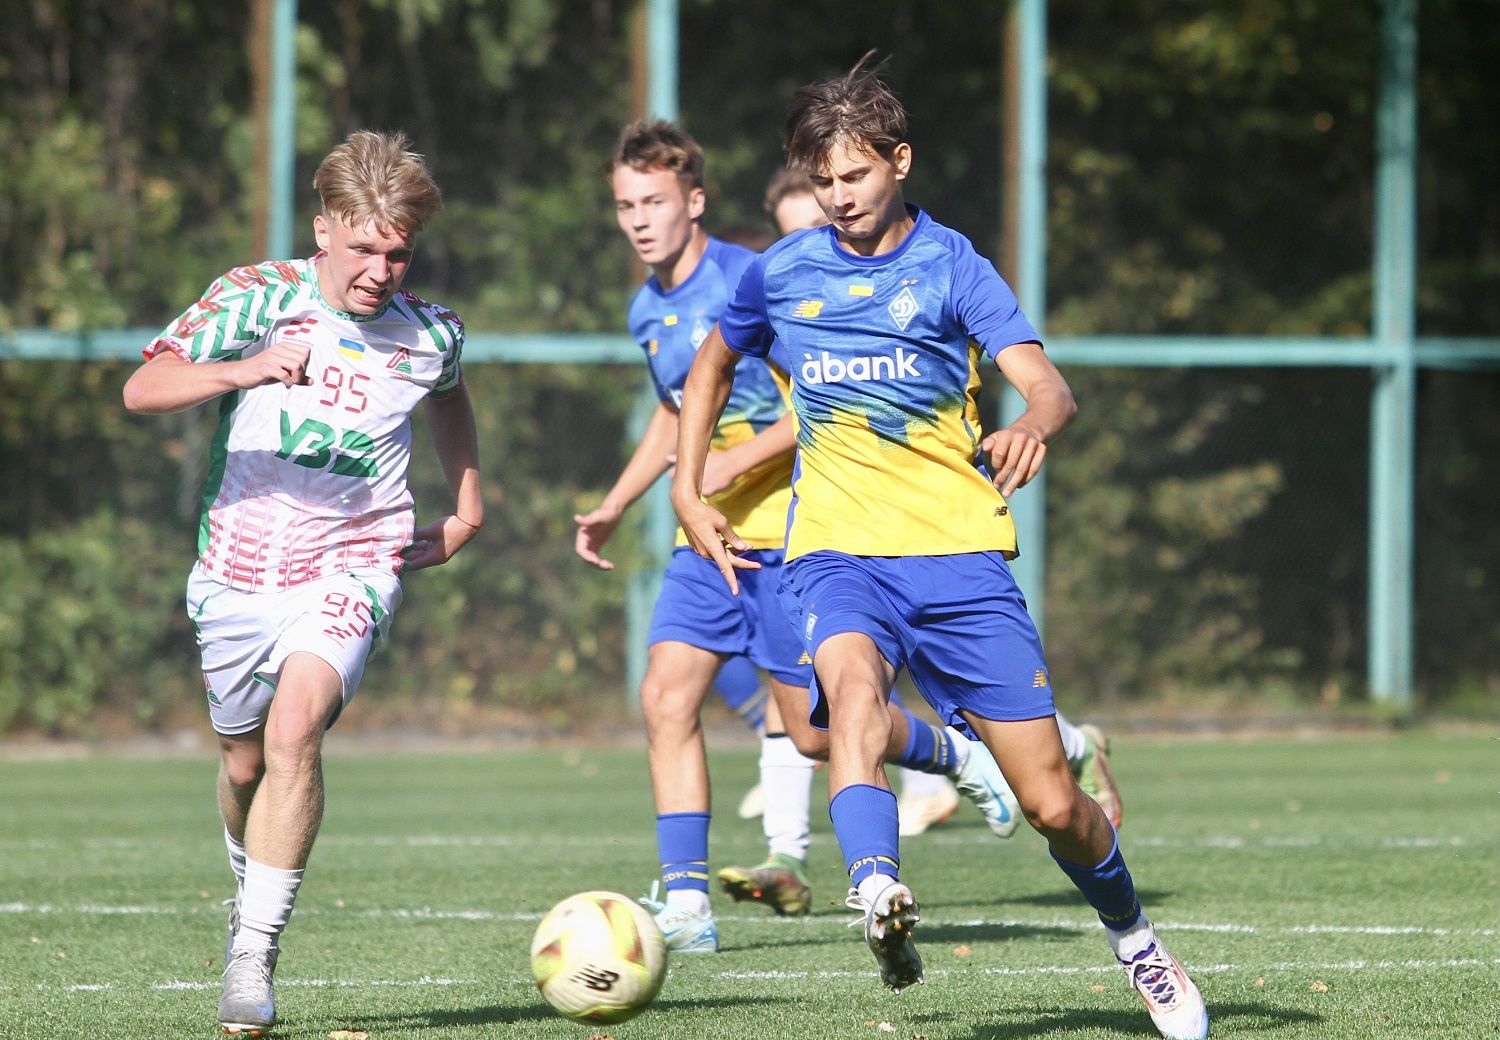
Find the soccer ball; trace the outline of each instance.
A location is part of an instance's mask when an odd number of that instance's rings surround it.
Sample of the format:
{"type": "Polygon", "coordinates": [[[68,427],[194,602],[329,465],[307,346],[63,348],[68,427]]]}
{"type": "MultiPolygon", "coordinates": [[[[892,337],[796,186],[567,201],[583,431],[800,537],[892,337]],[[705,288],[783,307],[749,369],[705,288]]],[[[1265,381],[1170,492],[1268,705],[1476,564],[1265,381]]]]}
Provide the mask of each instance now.
{"type": "Polygon", "coordinates": [[[538,988],[548,1003],[563,1015],[579,1021],[606,1024],[620,1023],[634,1017],[655,999],[665,978],[666,950],[663,936],[651,914],[633,899],[610,891],[591,891],[567,897],[551,909],[537,928],[531,948],[532,969],[538,988]]]}

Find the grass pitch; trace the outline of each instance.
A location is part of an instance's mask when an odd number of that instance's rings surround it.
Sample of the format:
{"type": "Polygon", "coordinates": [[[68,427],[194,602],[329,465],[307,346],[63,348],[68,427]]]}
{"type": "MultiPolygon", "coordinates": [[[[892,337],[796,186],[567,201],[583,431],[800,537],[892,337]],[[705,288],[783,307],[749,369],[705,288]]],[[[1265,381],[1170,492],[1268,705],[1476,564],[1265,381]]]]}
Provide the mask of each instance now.
{"type": "MultiPolygon", "coordinates": [[[[674,956],[660,1000],[637,1020],[606,1029],[571,1024],[542,1003],[529,977],[528,948],[533,927],[556,899],[587,888],[642,893],[656,873],[652,812],[643,750],[581,748],[438,754],[331,754],[328,812],[278,967],[279,1039],[311,1040],[350,1031],[376,1038],[638,1038],[988,1040],[1157,1036],[1112,960],[1094,919],[1030,831],[997,843],[967,805],[951,823],[903,843],[903,874],[923,906],[917,937],[928,981],[898,996],[885,992],[842,899],[846,884],[821,797],[814,798],[814,913],[796,920],[714,896],[725,948],[715,956],[674,956]]],[[[1350,1039],[1495,1036],[1500,1019],[1500,743],[1490,731],[1463,738],[1428,735],[1235,742],[1119,740],[1113,762],[1126,798],[1121,840],[1145,906],[1208,999],[1215,1037],[1350,1039]]],[[[213,798],[214,760],[100,758],[62,761],[0,761],[0,1038],[213,1037],[229,880],[213,798]]],[[[711,867],[759,861],[759,823],[737,820],[733,807],[754,774],[754,750],[715,752],[716,800],[711,867]]]]}

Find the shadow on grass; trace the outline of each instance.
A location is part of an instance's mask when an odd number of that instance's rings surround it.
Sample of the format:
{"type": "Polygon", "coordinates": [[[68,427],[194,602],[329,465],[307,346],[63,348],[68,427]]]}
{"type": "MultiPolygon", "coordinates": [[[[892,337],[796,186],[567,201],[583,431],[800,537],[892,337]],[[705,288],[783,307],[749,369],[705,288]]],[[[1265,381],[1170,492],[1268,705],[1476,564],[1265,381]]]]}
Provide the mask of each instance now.
{"type": "MultiPolygon", "coordinates": [[[[1145,1010],[1126,1012],[1058,1008],[1054,1010],[996,1016],[1002,1020],[974,1026],[968,1040],[1018,1040],[1022,1038],[1067,1035],[1079,1030],[1097,1030],[1124,1037],[1143,1037],[1156,1038],[1160,1036],[1145,1010]]],[[[1236,1033],[1265,1033],[1273,1035],[1291,1025],[1316,1024],[1324,1019],[1320,1015],[1254,1004],[1210,1002],[1211,1029],[1217,1031],[1231,1023],[1236,1033]]]]}
{"type": "MultiPolygon", "coordinates": [[[[355,1028],[373,1033],[376,1028],[384,1032],[415,1032],[446,1027],[508,1025],[561,1018],[560,1014],[545,1004],[539,1002],[526,1006],[495,1005],[380,1015],[360,1015],[358,1027],[334,1026],[329,1028],[355,1028]]],[[[727,996],[714,998],[690,999],[659,999],[652,1004],[653,1009],[698,1012],[718,1009],[789,1003],[787,999],[755,996],[727,996]]]]}
{"type": "MultiPolygon", "coordinates": [[[[1090,909],[1079,893],[1060,875],[1057,889],[1040,893],[1013,895],[1000,890],[993,900],[942,901],[941,910],[952,913],[955,909],[968,907],[987,914],[1003,913],[1007,907],[1031,907],[1078,911],[1086,915],[1090,909]]],[[[1150,909],[1170,904],[1176,893],[1170,890],[1156,890],[1137,887],[1137,896],[1143,907],[1150,909]]],[[[919,902],[923,893],[917,892],[919,902]]],[[[937,909],[938,905],[935,901],[932,906],[937,909]]]]}
{"type": "Polygon", "coordinates": [[[1079,929],[1056,926],[1043,926],[988,923],[965,924],[961,923],[924,921],[914,932],[918,944],[935,943],[1015,942],[1031,939],[1073,938],[1083,933],[1079,929]]]}

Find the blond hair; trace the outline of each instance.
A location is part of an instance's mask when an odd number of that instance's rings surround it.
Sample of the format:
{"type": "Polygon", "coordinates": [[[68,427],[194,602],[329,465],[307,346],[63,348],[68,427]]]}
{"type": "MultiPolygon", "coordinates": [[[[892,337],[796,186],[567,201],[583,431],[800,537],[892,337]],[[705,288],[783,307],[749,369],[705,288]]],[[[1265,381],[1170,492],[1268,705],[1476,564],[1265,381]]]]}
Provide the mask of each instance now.
{"type": "Polygon", "coordinates": [[[417,234],[442,206],[442,195],[431,175],[423,156],[410,150],[405,134],[358,130],[322,159],[312,182],[321,197],[324,215],[360,227],[372,221],[382,233],[417,234]]]}

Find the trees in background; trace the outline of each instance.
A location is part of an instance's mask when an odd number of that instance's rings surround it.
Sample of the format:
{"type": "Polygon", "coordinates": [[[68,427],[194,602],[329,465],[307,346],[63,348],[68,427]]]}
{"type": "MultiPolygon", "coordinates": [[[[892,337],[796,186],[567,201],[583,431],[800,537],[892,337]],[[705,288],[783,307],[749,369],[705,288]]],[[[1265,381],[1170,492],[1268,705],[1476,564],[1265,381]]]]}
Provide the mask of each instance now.
{"type": "MultiPolygon", "coordinates": [[[[1274,0],[1198,5],[1111,2],[1050,7],[1048,331],[1057,334],[1359,335],[1367,332],[1379,15],[1360,6],[1274,0]]],[[[1048,623],[1055,671],[1071,699],[1358,692],[1363,671],[1368,374],[1361,371],[1069,371],[1084,411],[1051,460],[1048,623]]],[[[312,163],[355,126],[404,129],[434,164],[448,207],[422,240],[412,284],[483,330],[617,330],[636,275],[614,225],[600,168],[630,108],[629,4],[606,0],[340,0],[302,7],[298,36],[298,249],[311,249],[312,163]]],[[[94,0],[20,2],[0,47],[0,328],[160,327],[226,267],[249,260],[252,157],[245,9],[149,0],[124,8],[94,0]]],[[[117,405],[126,365],[0,362],[0,724],[76,732],[104,716],[148,726],[197,696],[180,586],[190,555],[207,416],[136,420],[117,405]]],[[[638,373],[593,367],[470,366],[495,496],[481,549],[411,583],[392,649],[403,664],[380,670],[370,696],[452,712],[613,696],[622,681],[622,583],[572,564],[570,514],[598,493],[617,464],[638,373]]],[[[843,71],[870,46],[892,55],[887,74],[911,109],[917,161],[909,195],[998,257],[1000,150],[998,5],[871,0],[851,22],[828,5],[690,0],[682,5],[681,118],[709,150],[710,230],[758,221],[787,99],[800,82],[843,71]]],[[[1429,0],[1421,6],[1421,332],[1432,335],[1500,334],[1499,114],[1493,5],[1473,0],[1429,0]]],[[[1500,384],[1493,375],[1424,374],[1420,436],[1419,663],[1429,703],[1465,689],[1493,697],[1500,629],[1489,588],[1500,568],[1492,461],[1500,444],[1500,384]]],[[[417,489],[437,509],[440,481],[417,489]]]]}

